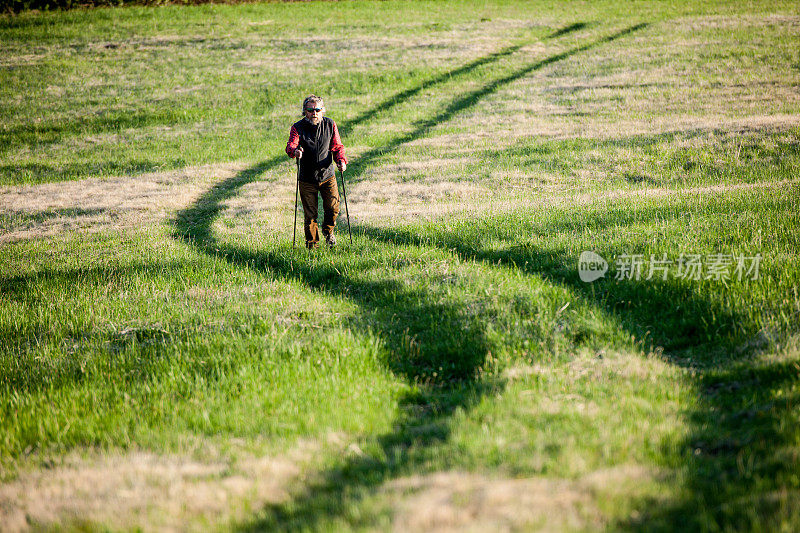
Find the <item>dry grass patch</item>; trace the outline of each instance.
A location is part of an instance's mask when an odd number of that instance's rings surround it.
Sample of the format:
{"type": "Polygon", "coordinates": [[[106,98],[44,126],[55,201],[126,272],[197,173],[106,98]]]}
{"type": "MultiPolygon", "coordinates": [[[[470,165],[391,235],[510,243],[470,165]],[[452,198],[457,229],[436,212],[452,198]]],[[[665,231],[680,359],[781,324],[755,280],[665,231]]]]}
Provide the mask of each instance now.
{"type": "MultiPolygon", "coordinates": [[[[307,465],[320,450],[323,444],[302,440],[284,456],[275,457],[241,454],[235,459],[225,458],[212,450],[207,460],[199,460],[185,456],[156,454],[142,451],[125,454],[117,453],[93,453],[87,458],[74,453],[55,466],[47,469],[36,468],[22,473],[14,480],[0,486],[0,523],[4,532],[25,531],[33,526],[48,527],[71,524],[98,524],[115,529],[140,528],[144,530],[205,530],[212,524],[224,524],[244,519],[253,509],[288,501],[290,485],[299,478],[307,465]]],[[[333,434],[328,436],[324,445],[341,446],[343,437],[333,434]]]]}
{"type": "Polygon", "coordinates": [[[432,158],[417,159],[398,163],[391,165],[385,165],[369,170],[370,181],[400,181],[412,179],[424,173],[426,183],[433,180],[437,175],[448,171],[451,172],[460,168],[463,169],[469,161],[464,158],[460,159],[452,158],[432,158]]]}
{"type": "Polygon", "coordinates": [[[800,183],[800,179],[795,180],[785,180],[774,182],[739,183],[715,185],[682,189],[678,190],[667,188],[650,188],[626,191],[617,190],[598,195],[581,195],[580,200],[588,202],[595,200],[611,200],[619,198],[626,198],[638,196],[652,198],[672,197],[677,195],[682,196],[690,196],[708,194],[718,194],[746,190],[770,188],[774,188],[790,190],[800,183]]]}
{"type": "MultiPolygon", "coordinates": [[[[523,381],[532,375],[545,380],[554,380],[562,384],[566,390],[580,390],[582,383],[608,383],[621,380],[636,383],[657,382],[666,376],[670,376],[678,380],[682,371],[663,360],[660,353],[644,356],[638,353],[616,352],[607,354],[604,350],[598,353],[588,352],[579,354],[567,364],[554,366],[547,366],[535,363],[530,365],[519,365],[508,368],[503,373],[503,377],[511,381],[523,381]]],[[[596,402],[575,393],[566,393],[540,397],[533,391],[524,391],[525,396],[530,396],[534,404],[532,408],[536,413],[559,414],[576,414],[593,418],[604,412],[596,402]]]]}
{"type": "Polygon", "coordinates": [[[38,470],[20,476],[17,480],[0,487],[0,519],[6,531],[24,531],[31,525],[54,525],[75,522],[101,523],[114,528],[130,527],[134,524],[145,529],[196,529],[186,525],[231,520],[249,507],[286,500],[286,485],[299,474],[299,466],[290,460],[252,457],[232,464],[222,462],[204,463],[182,457],[168,457],[139,452],[134,454],[97,457],[91,460],[67,460],[64,465],[48,470],[38,470]]]}
{"type": "Polygon", "coordinates": [[[396,500],[394,526],[395,531],[510,531],[534,529],[541,531],[555,531],[593,529],[601,528],[608,523],[598,507],[598,499],[628,490],[645,483],[651,483],[661,475],[655,470],[636,465],[624,465],[614,468],[593,472],[575,480],[555,479],[540,477],[512,479],[495,479],[470,473],[445,472],[424,476],[412,476],[390,482],[383,490],[396,500]]]}
{"type": "Polygon", "coordinates": [[[672,375],[676,378],[680,370],[664,361],[659,353],[644,356],[638,353],[618,352],[609,353],[602,351],[596,354],[588,353],[575,359],[566,365],[565,372],[567,379],[571,382],[582,380],[596,381],[612,377],[616,379],[633,380],[637,382],[656,381],[666,375],[672,375]]]}
{"type": "Polygon", "coordinates": [[[713,15],[697,17],[681,17],[666,21],[664,24],[682,33],[701,31],[712,29],[753,28],[760,28],[772,26],[779,26],[789,28],[800,28],[800,16],[783,14],[764,14],[758,15],[752,14],[748,15],[727,16],[723,15],[713,15]]]}
{"type": "MultiPolygon", "coordinates": [[[[0,188],[0,216],[5,227],[0,237],[0,243],[57,235],[72,231],[95,232],[137,227],[168,222],[180,210],[190,208],[214,184],[233,177],[250,167],[239,162],[188,168],[176,171],[107,179],[93,178],[77,181],[0,188]]],[[[663,197],[676,195],[675,188],[646,188],[575,194],[575,187],[545,173],[530,174],[500,169],[491,175],[495,180],[505,184],[500,191],[469,181],[397,181],[400,175],[421,172],[428,174],[437,169],[451,169],[460,164],[458,159],[438,159],[382,168],[377,173],[378,179],[351,184],[347,190],[352,222],[399,221],[422,217],[430,219],[461,212],[473,212],[479,207],[500,213],[526,206],[582,205],[598,201],[637,196],[663,197]]],[[[227,216],[240,221],[249,216],[265,228],[282,227],[292,215],[294,179],[288,167],[267,172],[264,178],[243,185],[236,195],[222,204],[227,216]]],[[[797,185],[797,179],[770,183],[741,183],[681,189],[680,195],[715,194],[759,187],[791,187],[797,185]]],[[[591,175],[583,178],[602,181],[599,177],[591,175]]]]}
{"type": "Polygon", "coordinates": [[[492,194],[490,190],[473,182],[443,181],[434,183],[426,182],[398,182],[388,179],[357,182],[351,186],[348,199],[354,207],[351,211],[351,219],[367,222],[390,219],[395,220],[409,219],[421,216],[427,217],[460,211],[475,211],[492,194]]]}
{"type": "Polygon", "coordinates": [[[238,163],[190,167],[176,171],[145,174],[137,177],[97,178],[37,185],[10,186],[0,187],[0,214],[5,220],[6,227],[0,237],[0,243],[55,235],[70,231],[85,231],[96,232],[122,228],[136,227],[163,222],[179,210],[189,207],[211,184],[233,176],[247,167],[238,163]]]}
{"type": "Polygon", "coordinates": [[[10,68],[24,66],[29,66],[34,64],[40,62],[48,56],[46,54],[36,53],[12,53],[7,50],[0,54],[0,67],[5,68],[10,68]]]}
{"type": "Polygon", "coordinates": [[[294,200],[296,183],[296,171],[293,164],[290,170],[287,166],[284,172],[274,171],[267,174],[264,179],[258,179],[244,185],[236,191],[236,195],[221,204],[226,210],[226,215],[239,219],[246,216],[254,216],[264,223],[278,222],[292,215],[292,208],[294,200]]]}
{"type": "Polygon", "coordinates": [[[602,350],[596,353],[592,352],[584,352],[576,354],[575,358],[565,365],[551,366],[535,363],[528,365],[515,365],[504,370],[502,375],[506,380],[513,381],[523,380],[530,376],[558,377],[573,385],[580,380],[596,381],[610,377],[629,379],[640,381],[649,381],[657,377],[662,377],[666,374],[674,374],[680,371],[674,366],[664,361],[661,353],[656,352],[645,356],[639,353],[621,352],[608,352],[602,350]]]}
{"type": "Polygon", "coordinates": [[[678,189],[661,187],[618,189],[601,192],[577,194],[568,189],[552,194],[541,194],[539,190],[531,189],[528,194],[515,193],[496,195],[491,204],[483,213],[498,214],[517,210],[521,208],[530,209],[540,209],[550,207],[580,206],[626,198],[642,197],[647,198],[674,198],[687,197],[708,194],[721,194],[739,191],[774,188],[789,192],[800,183],[799,179],[773,182],[735,183],[678,189]]]}
{"type": "Polygon", "coordinates": [[[767,114],[757,113],[739,117],[711,114],[701,116],[689,114],[679,114],[668,116],[643,116],[639,118],[630,118],[615,116],[601,116],[589,117],[565,115],[541,115],[508,112],[499,114],[495,119],[485,121],[485,128],[480,131],[466,132],[426,137],[409,142],[406,146],[422,147],[448,155],[471,154],[479,149],[490,147],[495,151],[515,146],[518,142],[532,138],[545,138],[549,140],[587,139],[600,140],[611,140],[642,136],[649,137],[660,135],[684,133],[694,135],[703,132],[710,134],[721,131],[739,134],[758,132],[778,132],[800,127],[800,116],[788,113],[767,114]]]}
{"type": "Polygon", "coordinates": [[[446,153],[447,155],[464,154],[472,154],[478,147],[495,146],[499,147],[511,145],[507,140],[508,136],[512,135],[511,132],[503,132],[502,136],[498,138],[498,133],[495,131],[490,131],[486,128],[472,129],[469,133],[445,134],[422,137],[406,143],[404,146],[415,147],[423,147],[427,149],[436,149],[437,153],[446,153]],[[444,152],[439,150],[444,148],[444,152]]]}
{"type": "Polygon", "coordinates": [[[597,114],[587,117],[575,114],[566,107],[564,114],[556,113],[541,115],[522,113],[501,113],[497,119],[486,121],[486,129],[479,133],[469,133],[432,137],[410,143],[433,148],[443,148],[457,141],[462,143],[478,142],[491,137],[497,137],[496,148],[510,146],[522,139],[541,137],[554,140],[575,139],[590,139],[605,140],[686,132],[693,133],[700,131],[712,132],[722,130],[737,132],[764,130],[783,130],[800,126],[800,116],[789,113],[764,114],[763,101],[754,97],[743,104],[750,113],[738,117],[715,113],[711,108],[703,115],[679,111],[668,116],[651,115],[651,110],[640,109],[641,113],[615,115],[597,114]]]}
{"type": "Polygon", "coordinates": [[[357,192],[349,193],[351,204],[351,218],[354,223],[361,222],[389,224],[419,219],[432,220],[451,215],[480,211],[482,215],[504,214],[522,209],[545,209],[549,207],[579,206],[622,199],[639,197],[650,198],[684,197],[708,194],[721,194],[737,191],[771,188],[790,190],[800,184],[800,180],[784,180],[776,182],[738,183],[678,189],[662,187],[623,189],[592,193],[576,191],[576,187],[561,185],[557,181],[535,185],[509,186],[498,192],[473,183],[445,182],[431,185],[386,183],[384,188],[377,188],[375,183],[361,182],[352,188],[359,187],[357,192]]]}

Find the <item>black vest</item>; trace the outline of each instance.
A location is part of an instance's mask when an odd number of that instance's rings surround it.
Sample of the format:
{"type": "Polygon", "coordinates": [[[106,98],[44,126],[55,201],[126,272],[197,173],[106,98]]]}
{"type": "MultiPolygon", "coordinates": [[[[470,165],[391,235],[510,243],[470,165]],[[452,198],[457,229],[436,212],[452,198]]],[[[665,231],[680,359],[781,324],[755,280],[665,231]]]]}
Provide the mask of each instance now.
{"type": "Polygon", "coordinates": [[[333,177],[335,172],[335,165],[332,155],[329,150],[334,131],[334,122],[329,117],[323,117],[319,124],[315,126],[304,119],[296,122],[294,126],[299,135],[299,145],[303,150],[303,155],[300,161],[300,181],[315,183],[321,183],[333,177]]]}

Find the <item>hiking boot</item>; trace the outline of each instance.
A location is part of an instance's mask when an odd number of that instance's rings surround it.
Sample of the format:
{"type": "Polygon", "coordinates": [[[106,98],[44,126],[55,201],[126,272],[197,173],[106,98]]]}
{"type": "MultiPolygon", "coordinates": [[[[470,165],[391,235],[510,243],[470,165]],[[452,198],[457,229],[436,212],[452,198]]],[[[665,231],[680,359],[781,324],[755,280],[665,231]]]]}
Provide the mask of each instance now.
{"type": "Polygon", "coordinates": [[[332,247],[336,245],[336,239],[333,233],[332,233],[325,235],[325,239],[328,246],[332,247]]]}

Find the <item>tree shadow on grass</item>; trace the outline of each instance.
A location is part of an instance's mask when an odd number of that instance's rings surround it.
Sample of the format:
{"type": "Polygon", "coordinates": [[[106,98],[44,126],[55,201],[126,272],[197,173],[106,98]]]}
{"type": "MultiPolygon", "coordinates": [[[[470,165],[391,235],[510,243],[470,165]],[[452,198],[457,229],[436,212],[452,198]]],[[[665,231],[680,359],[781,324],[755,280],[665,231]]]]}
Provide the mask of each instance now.
{"type": "MultiPolygon", "coordinates": [[[[571,222],[546,223],[533,227],[525,226],[526,215],[504,215],[482,218],[469,225],[461,222],[447,224],[448,232],[436,230],[434,238],[427,234],[424,239],[409,230],[360,226],[358,231],[375,241],[412,245],[434,245],[457,253],[465,259],[512,266],[523,272],[538,276],[551,283],[565,286],[617,316],[622,325],[648,348],[660,347],[671,355],[673,361],[682,366],[707,366],[718,363],[715,357],[721,354],[727,360],[727,353],[758,334],[758,327],[749,320],[701,294],[692,287],[658,279],[646,280],[647,271],[640,280],[582,282],[577,267],[578,258],[559,250],[543,251],[527,242],[527,235],[579,235],[587,231],[600,232],[609,227],[630,227],[651,223],[666,223],[684,216],[677,209],[670,213],[660,207],[608,211],[587,211],[571,222]],[[481,244],[487,237],[508,245],[500,250],[484,248],[481,244]],[[691,360],[683,360],[680,354],[691,347],[696,352],[691,360]]],[[[601,254],[607,257],[636,252],[616,245],[605,245],[601,254]]],[[[625,242],[630,248],[637,245],[625,242]]]]}
{"type": "MultiPolygon", "coordinates": [[[[343,274],[334,265],[308,259],[297,260],[292,252],[252,250],[218,241],[211,230],[211,224],[222,208],[221,202],[235,195],[239,188],[279,162],[280,158],[274,158],[221,183],[176,217],[174,237],[190,244],[202,252],[223,258],[233,264],[283,279],[298,281],[315,292],[346,298],[358,305],[361,314],[352,327],[380,335],[388,355],[387,366],[395,375],[402,376],[413,389],[400,400],[401,412],[392,431],[377,437],[378,453],[348,459],[323,474],[321,480],[294,497],[288,504],[267,507],[255,521],[242,527],[243,530],[280,529],[313,529],[331,520],[346,519],[351,527],[372,519],[348,514],[348,509],[377,485],[403,474],[423,470],[428,457],[449,438],[452,417],[457,409],[469,409],[487,393],[502,386],[501,382],[481,379],[490,348],[481,317],[472,315],[460,305],[434,301],[426,288],[410,288],[393,281],[370,281],[359,278],[358,273],[367,271],[372,267],[364,257],[355,256],[343,274]]],[[[369,151],[353,163],[351,175],[359,176],[368,165],[403,144],[420,138],[436,125],[467,109],[498,89],[550,64],[644,28],[646,24],[639,24],[606,37],[527,65],[508,75],[487,82],[482,88],[457,98],[440,113],[419,123],[411,133],[399,136],[384,147],[369,151]]],[[[510,49],[473,63],[470,69],[516,51],[510,49]]],[[[400,93],[398,101],[406,100],[413,93],[400,93]]],[[[361,234],[374,238],[368,231],[361,234]]]]}
{"type": "Polygon", "coordinates": [[[335,297],[344,297],[358,305],[359,313],[349,324],[350,329],[380,338],[385,354],[385,366],[411,386],[399,399],[400,413],[389,432],[369,439],[366,453],[354,455],[322,474],[320,479],[295,496],[290,505],[278,505],[264,508],[251,523],[241,526],[242,530],[280,529],[289,530],[312,528],[333,519],[346,519],[350,525],[371,524],[375,517],[348,515],[346,509],[388,479],[422,469],[438,445],[448,441],[453,413],[458,409],[468,410],[486,394],[502,386],[500,382],[481,379],[490,349],[482,319],[460,305],[440,301],[424,286],[411,287],[396,280],[365,280],[359,275],[375,265],[366,259],[353,258],[341,272],[342,264],[315,260],[313,256],[299,259],[292,251],[249,251],[219,243],[218,254],[275,278],[298,281],[312,291],[335,297]]]}
{"type": "MultiPolygon", "coordinates": [[[[546,252],[516,241],[520,234],[565,232],[574,234],[605,225],[631,225],[635,222],[665,220],[665,213],[654,208],[627,215],[616,213],[570,222],[525,228],[521,233],[517,217],[498,218],[490,222],[491,236],[509,245],[501,250],[484,248],[480,243],[486,229],[480,224],[450,226],[423,244],[453,251],[462,259],[509,266],[574,291],[579,297],[615,316],[627,331],[643,341],[643,347],[661,351],[668,362],[691,370],[692,382],[698,393],[697,407],[688,415],[689,433],[678,450],[665,449],[664,454],[681,471],[681,487],[675,500],[642,502],[637,518],[616,524],[621,529],[636,531],[662,531],[792,530],[800,526],[800,461],[796,452],[800,437],[795,420],[800,397],[796,392],[800,373],[798,358],[753,363],[753,356],[770,345],[751,318],[725,307],[693,288],[659,281],[617,282],[610,280],[588,284],[579,280],[576,256],[561,250],[546,252]]],[[[363,227],[359,228],[370,240],[408,245],[422,244],[419,236],[411,231],[363,227]]],[[[572,336],[591,335],[592,331],[573,331],[572,336]]]]}
{"type": "MultiPolygon", "coordinates": [[[[465,397],[478,386],[464,382],[479,366],[486,344],[478,327],[464,324],[458,310],[426,303],[422,294],[405,294],[405,313],[416,320],[438,319],[436,323],[421,323],[410,331],[395,331],[384,328],[389,343],[404,342],[408,344],[403,356],[394,356],[394,370],[427,387],[432,381],[453,379],[465,397]],[[441,345],[425,335],[441,323],[468,333],[460,342],[441,345]],[[422,343],[427,347],[420,351],[418,344],[422,343]]],[[[107,341],[112,351],[122,351],[132,344],[157,357],[162,344],[176,339],[158,328],[143,327],[109,334],[101,339],[95,333],[75,330],[60,340],[71,356],[44,360],[30,354],[53,333],[43,327],[22,331],[12,328],[0,334],[16,363],[3,377],[6,385],[16,392],[32,392],[46,388],[71,386],[87,378],[86,369],[74,352],[83,344],[107,341]]],[[[179,213],[175,221],[175,237],[212,256],[221,256],[240,266],[247,263],[236,250],[221,249],[211,231],[211,224],[224,208],[222,202],[235,196],[241,187],[260,178],[266,172],[287,159],[282,155],[259,163],[218,184],[201,197],[192,207],[179,213]]],[[[513,45],[443,73],[415,87],[394,95],[350,121],[342,124],[345,129],[367,121],[376,112],[404,103],[421,92],[495,62],[518,51],[522,45],[513,45]]],[[[118,270],[84,269],[70,272],[41,272],[33,276],[2,280],[3,290],[18,298],[27,298],[30,283],[68,283],[72,280],[83,283],[89,278],[103,279],[121,274],[118,270]]],[[[3,133],[25,143],[55,142],[65,135],[79,133],[79,129],[120,127],[121,122],[114,120],[89,124],[69,123],[23,128],[3,133]]],[[[88,167],[81,165],[58,167],[35,165],[7,165],[0,167],[0,175],[23,172],[53,180],[86,173],[88,167]]],[[[423,406],[422,411],[440,416],[442,412],[449,412],[448,402],[438,400],[440,392],[418,393],[409,403],[423,406]]],[[[153,163],[147,160],[96,167],[97,172],[154,170],[153,163]]],[[[128,368],[127,362],[112,357],[107,368],[110,372],[126,371],[119,375],[146,375],[147,370],[138,363],[128,368]]],[[[391,295],[395,300],[402,292],[389,287],[364,287],[363,291],[391,295]]],[[[129,117],[127,124],[132,127],[157,117],[129,117]]],[[[556,36],[583,28],[580,24],[562,29],[556,36]]],[[[46,218],[59,214],[47,212],[33,217],[46,218]]],[[[391,318],[385,316],[377,322],[393,323],[391,318]]],[[[326,274],[316,269],[314,276],[326,274]]]]}

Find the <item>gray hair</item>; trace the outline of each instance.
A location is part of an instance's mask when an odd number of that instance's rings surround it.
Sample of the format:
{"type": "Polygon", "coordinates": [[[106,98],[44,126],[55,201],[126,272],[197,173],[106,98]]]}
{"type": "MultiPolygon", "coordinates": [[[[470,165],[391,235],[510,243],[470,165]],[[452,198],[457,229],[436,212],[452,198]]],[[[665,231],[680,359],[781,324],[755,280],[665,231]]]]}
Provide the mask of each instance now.
{"type": "Polygon", "coordinates": [[[319,104],[320,107],[324,108],[324,103],[323,98],[312,94],[305,98],[302,105],[301,114],[304,116],[305,111],[309,103],[319,104]]]}

